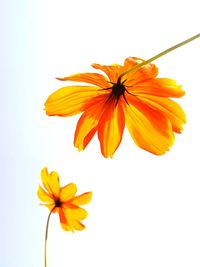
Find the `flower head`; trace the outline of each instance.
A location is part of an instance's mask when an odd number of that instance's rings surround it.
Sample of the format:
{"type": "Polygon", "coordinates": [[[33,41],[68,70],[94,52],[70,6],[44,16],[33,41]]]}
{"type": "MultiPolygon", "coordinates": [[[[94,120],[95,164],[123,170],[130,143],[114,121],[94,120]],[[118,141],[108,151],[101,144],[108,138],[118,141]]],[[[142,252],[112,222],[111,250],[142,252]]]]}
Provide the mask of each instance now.
{"type": "Polygon", "coordinates": [[[85,193],[75,197],[76,191],[77,193],[77,188],[75,184],[71,183],[63,187],[60,187],[59,175],[55,172],[48,173],[47,168],[44,168],[41,173],[42,182],[44,187],[44,190],[40,185],[38,188],[38,196],[41,201],[46,204],[42,204],[49,208],[53,213],[58,212],[60,218],[60,222],[63,229],[67,231],[82,230],[86,227],[80,222],[87,217],[87,213],[85,209],[78,207],[82,205],[89,203],[91,199],[92,193],[90,192],[85,193]]]}
{"type": "Polygon", "coordinates": [[[138,58],[131,57],[126,59],[123,66],[117,64],[109,66],[93,64],[92,67],[104,72],[105,75],[97,73],[81,73],[58,79],[62,81],[68,81],[83,82],[90,85],[75,85],[63,87],[58,90],[49,96],[45,104],[46,114],[50,116],[60,116],[65,117],[77,114],[83,112],[78,122],[75,133],[74,140],[74,144],[79,150],[83,150],[88,144],[97,131],[103,156],[108,157],[112,157],[121,142],[125,126],[125,123],[131,136],[135,143],[143,149],[156,155],[162,155],[171,147],[174,141],[174,132],[181,133],[183,124],[185,123],[185,114],[179,105],[169,98],[178,98],[183,96],[184,92],[181,88],[174,80],[167,78],[157,78],[158,70],[154,64],[149,63],[132,72],[128,72],[128,70],[145,61],[138,58]]]}

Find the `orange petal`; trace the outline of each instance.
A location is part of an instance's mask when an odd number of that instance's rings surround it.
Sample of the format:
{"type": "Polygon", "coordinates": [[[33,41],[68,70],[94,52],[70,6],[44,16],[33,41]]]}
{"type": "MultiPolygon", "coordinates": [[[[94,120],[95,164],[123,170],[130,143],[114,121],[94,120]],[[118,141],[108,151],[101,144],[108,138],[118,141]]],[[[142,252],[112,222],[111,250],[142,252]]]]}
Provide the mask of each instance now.
{"type": "Polygon", "coordinates": [[[143,104],[139,99],[138,101],[136,97],[134,98],[127,95],[127,99],[129,103],[126,107],[126,124],[129,131],[133,139],[138,146],[152,153],[157,155],[161,155],[165,153],[172,145],[174,141],[174,135],[172,129],[171,123],[165,115],[161,112],[157,110],[151,108],[147,105],[143,104]]]}
{"type": "Polygon", "coordinates": [[[82,115],[79,120],[76,129],[74,139],[74,144],[79,150],[80,151],[84,149],[90,141],[96,132],[97,126],[100,118],[104,110],[104,106],[106,101],[105,97],[100,96],[95,99],[97,100],[92,102],[94,103],[89,107],[86,110],[82,115]]]}
{"type": "Polygon", "coordinates": [[[47,168],[43,168],[43,171],[42,169],[41,174],[42,182],[46,190],[47,190],[51,197],[57,197],[59,196],[60,188],[60,183],[58,174],[55,172],[48,173],[47,168]]]}
{"type": "Polygon", "coordinates": [[[103,94],[105,94],[105,91],[93,86],[67,86],[69,87],[65,87],[61,88],[48,97],[47,102],[46,100],[45,106],[46,114],[50,116],[69,116],[77,114],[85,110],[85,107],[89,102],[92,99],[96,96],[103,94]]]}
{"type": "Polygon", "coordinates": [[[57,78],[58,80],[65,81],[69,81],[84,82],[96,85],[97,86],[102,88],[106,88],[110,86],[110,85],[105,77],[105,76],[102,75],[97,73],[79,73],[74,75],[62,78],[57,78]]]}
{"type": "Polygon", "coordinates": [[[160,110],[166,115],[171,122],[172,124],[173,131],[174,131],[180,134],[183,129],[182,125],[185,124],[186,120],[184,111],[182,109],[179,104],[178,104],[172,100],[167,98],[154,96],[146,95],[141,95],[137,98],[141,99],[141,101],[145,103],[151,107],[155,109],[160,110]]]}
{"type": "Polygon", "coordinates": [[[63,230],[68,231],[73,231],[73,229],[69,223],[66,217],[64,211],[63,213],[63,209],[59,209],[59,215],[61,226],[63,229],[63,230]]]}
{"type": "Polygon", "coordinates": [[[72,204],[77,205],[77,206],[86,204],[90,202],[92,196],[92,192],[89,192],[85,193],[75,197],[74,198],[71,202],[72,204]]]}
{"type": "Polygon", "coordinates": [[[125,124],[124,113],[121,100],[120,99],[116,107],[116,102],[117,101],[113,100],[106,103],[106,105],[105,110],[99,122],[98,129],[98,137],[100,142],[102,154],[106,157],[112,157],[114,153],[118,147],[121,141],[124,129],[125,124]]]}
{"type": "Polygon", "coordinates": [[[121,72],[122,66],[118,65],[119,64],[114,64],[111,66],[109,66],[97,64],[93,63],[95,64],[92,64],[92,66],[93,68],[101,70],[106,73],[106,74],[110,80],[110,81],[115,83],[116,82],[117,82],[118,77],[121,72]]]}
{"type": "Polygon", "coordinates": [[[54,203],[54,201],[51,197],[50,195],[49,197],[49,194],[45,192],[41,186],[38,186],[38,189],[37,194],[40,200],[45,203],[54,203]]]}
{"type": "MultiPolygon", "coordinates": [[[[123,79],[126,80],[127,78],[126,85],[130,86],[142,81],[154,78],[158,75],[158,71],[157,67],[153,64],[149,63],[134,71],[129,73],[130,74],[125,75],[123,79]]],[[[145,61],[141,59],[134,57],[130,57],[125,60],[123,70],[122,72],[128,70],[137,65],[145,61]]]]}
{"type": "Polygon", "coordinates": [[[60,193],[59,200],[60,198],[61,202],[65,202],[73,198],[74,198],[75,195],[77,191],[77,188],[75,184],[73,183],[71,183],[61,188],[60,193]]]}
{"type": "Polygon", "coordinates": [[[141,82],[130,88],[128,88],[128,91],[132,93],[137,95],[142,94],[158,96],[167,97],[182,97],[185,93],[182,89],[181,91],[182,86],[178,85],[177,85],[176,81],[171,79],[165,78],[156,78],[158,79],[154,79],[147,81],[141,82]]]}

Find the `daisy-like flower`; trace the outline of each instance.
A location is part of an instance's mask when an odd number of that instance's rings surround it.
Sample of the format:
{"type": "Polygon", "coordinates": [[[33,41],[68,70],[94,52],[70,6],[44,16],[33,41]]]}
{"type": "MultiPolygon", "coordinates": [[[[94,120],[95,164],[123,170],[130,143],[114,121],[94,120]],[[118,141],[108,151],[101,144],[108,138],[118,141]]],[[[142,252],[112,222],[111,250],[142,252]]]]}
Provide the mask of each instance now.
{"type": "Polygon", "coordinates": [[[104,157],[112,157],[121,142],[125,126],[126,125],[131,136],[135,143],[143,149],[156,155],[162,155],[173,145],[174,139],[174,133],[181,133],[183,124],[185,123],[185,114],[181,107],[170,98],[178,98],[184,95],[180,85],[177,85],[176,81],[168,78],[158,78],[158,68],[150,62],[191,41],[200,37],[200,33],[187,40],[166,50],[154,57],[146,61],[134,57],[130,57],[125,60],[123,65],[114,64],[110,66],[97,64],[93,64],[92,67],[105,73],[104,74],[96,73],[81,73],[58,79],[62,81],[85,82],[89,85],[76,85],[66,86],[61,88],[49,96],[45,104],[46,114],[50,116],[58,116],[65,117],[83,113],[78,121],[74,138],[74,145],[80,150],[84,150],[96,132],[100,142],[101,150],[104,157]]]}
{"type": "Polygon", "coordinates": [[[183,111],[179,105],[168,97],[182,97],[184,93],[174,80],[166,78],[157,78],[158,70],[154,64],[147,64],[133,72],[127,74],[122,77],[120,75],[134,66],[142,62],[141,59],[131,57],[126,59],[123,66],[117,64],[109,66],[94,64],[91,66],[104,72],[107,76],[97,73],[82,73],[60,79],[64,81],[86,82],[94,85],[67,86],[62,88],[50,95],[45,104],[46,113],[50,116],[71,116],[83,112],[78,122],[75,133],[74,144],[79,150],[83,150],[97,131],[102,153],[105,157],[112,157],[121,142],[125,124],[126,124],[130,134],[137,145],[142,148],[156,155],[161,155],[165,153],[174,142],[174,132],[180,133],[185,122],[185,116],[183,111]]]}
{"type": "Polygon", "coordinates": [[[40,186],[38,188],[38,192],[37,192],[39,199],[44,203],[40,205],[45,205],[50,211],[50,213],[58,213],[60,218],[60,222],[63,229],[67,231],[82,230],[86,227],[80,222],[87,217],[87,211],[79,206],[89,203],[91,199],[92,193],[90,192],[85,193],[78,196],[75,196],[77,189],[76,185],[73,182],[63,187],[60,187],[60,183],[58,174],[54,171],[49,174],[46,167],[41,172],[41,176],[44,189],[40,186]]]}
{"type": "Polygon", "coordinates": [[[88,192],[78,196],[75,196],[76,192],[77,192],[77,188],[75,184],[71,183],[63,187],[60,187],[60,183],[58,174],[54,171],[48,174],[47,168],[43,168],[41,172],[41,176],[44,189],[39,185],[37,192],[39,199],[44,203],[40,205],[45,205],[50,211],[47,221],[45,235],[45,244],[44,249],[45,253],[44,260],[44,267],[47,267],[47,248],[48,230],[50,217],[52,213],[58,212],[60,218],[60,222],[63,229],[67,231],[82,230],[86,227],[80,222],[87,217],[87,211],[79,206],[89,203],[91,199],[92,193],[88,192]]]}

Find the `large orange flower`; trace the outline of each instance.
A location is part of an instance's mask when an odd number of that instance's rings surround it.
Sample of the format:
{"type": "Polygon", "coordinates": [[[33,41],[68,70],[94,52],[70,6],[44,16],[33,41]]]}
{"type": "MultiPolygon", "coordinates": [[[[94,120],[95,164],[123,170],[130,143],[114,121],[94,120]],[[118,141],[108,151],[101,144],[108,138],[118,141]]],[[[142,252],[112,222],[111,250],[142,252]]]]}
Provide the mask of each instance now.
{"type": "Polygon", "coordinates": [[[185,92],[181,88],[174,80],[166,78],[156,78],[158,74],[158,68],[153,64],[149,63],[134,71],[125,74],[123,73],[144,61],[138,58],[131,57],[126,59],[123,66],[117,64],[109,66],[95,64],[91,65],[96,69],[103,71],[107,76],[97,73],[82,73],[63,78],[58,79],[62,81],[68,81],[83,82],[92,85],[75,85],[63,87],[58,90],[49,96],[45,104],[46,114],[50,116],[60,116],[65,117],[77,114],[83,112],[78,122],[75,133],[74,144],[79,150],[83,150],[97,131],[102,153],[105,157],[112,157],[121,142],[125,123],[135,143],[140,147],[156,155],[162,155],[171,147],[174,141],[174,132],[179,133],[182,131],[182,126],[185,122],[185,115],[180,106],[168,97],[177,98],[183,96],[185,92]]]}
{"type": "Polygon", "coordinates": [[[49,208],[52,213],[58,212],[60,218],[60,222],[63,229],[67,231],[82,230],[86,227],[80,222],[87,217],[87,211],[84,209],[79,207],[79,205],[83,205],[89,203],[91,199],[92,193],[88,192],[78,196],[75,196],[76,192],[77,192],[77,188],[75,184],[71,183],[63,187],[60,187],[59,175],[55,172],[48,173],[47,168],[44,168],[41,173],[42,182],[45,190],[40,186],[38,188],[38,196],[41,201],[46,204],[42,204],[49,208]]]}

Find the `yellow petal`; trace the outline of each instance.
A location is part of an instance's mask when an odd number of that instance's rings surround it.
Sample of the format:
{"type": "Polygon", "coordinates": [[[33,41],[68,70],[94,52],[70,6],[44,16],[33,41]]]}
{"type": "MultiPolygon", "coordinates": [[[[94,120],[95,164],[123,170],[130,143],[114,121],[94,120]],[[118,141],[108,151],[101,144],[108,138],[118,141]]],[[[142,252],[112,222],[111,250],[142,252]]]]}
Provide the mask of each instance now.
{"type": "Polygon", "coordinates": [[[77,114],[85,110],[90,100],[92,100],[94,97],[105,93],[105,91],[101,90],[100,91],[98,87],[90,86],[69,86],[61,88],[49,96],[45,104],[46,115],[53,116],[55,115],[60,116],[69,116],[77,114]]]}
{"type": "Polygon", "coordinates": [[[59,196],[60,188],[59,176],[58,175],[56,172],[52,172],[49,174],[47,170],[47,168],[43,168],[43,170],[41,172],[41,176],[43,184],[46,190],[47,190],[51,197],[57,197],[59,196]]]}
{"type": "Polygon", "coordinates": [[[102,96],[99,96],[93,104],[89,107],[87,109],[82,115],[79,120],[76,129],[74,137],[74,145],[80,150],[78,151],[85,149],[85,148],[92,138],[96,132],[97,126],[99,122],[99,120],[104,110],[104,106],[106,101],[106,98],[102,96]]]}
{"type": "Polygon", "coordinates": [[[60,223],[63,230],[68,231],[73,231],[73,228],[69,223],[65,215],[65,214],[62,209],[59,209],[59,213],[60,223]]]}
{"type": "Polygon", "coordinates": [[[76,207],[72,209],[71,208],[67,208],[67,215],[74,218],[74,219],[79,221],[84,219],[86,218],[88,214],[86,210],[82,208],[78,207],[76,207]]]}
{"type": "Polygon", "coordinates": [[[172,145],[174,141],[174,135],[172,129],[171,123],[163,113],[157,110],[151,108],[144,104],[136,98],[127,96],[127,99],[129,103],[126,107],[126,124],[129,131],[133,139],[138,146],[152,153],[157,155],[161,155],[165,153],[172,145]]]}
{"type": "Polygon", "coordinates": [[[117,64],[116,64],[109,66],[97,64],[92,64],[92,67],[96,68],[94,69],[99,69],[106,73],[106,74],[110,80],[110,81],[115,83],[116,82],[117,82],[118,77],[121,72],[122,66],[121,66],[117,64]]]}
{"type": "Polygon", "coordinates": [[[97,73],[79,73],[74,75],[62,78],[57,78],[58,80],[65,81],[85,82],[88,83],[93,84],[97,86],[102,88],[106,88],[110,85],[105,77],[105,76],[102,75],[97,73]]]}
{"type": "MultiPolygon", "coordinates": [[[[176,81],[171,79],[165,78],[156,78],[158,79],[153,79],[137,83],[132,87],[127,90],[133,94],[138,95],[143,94],[156,96],[167,97],[174,97],[176,98],[181,97],[186,93],[181,89],[182,87],[183,86],[177,85],[176,81]]],[[[129,80],[129,84],[131,83],[129,80]]]]}
{"type": "MultiPolygon", "coordinates": [[[[125,84],[129,86],[139,82],[151,79],[156,77],[158,73],[158,69],[157,68],[154,64],[150,63],[149,63],[134,71],[129,73],[124,76],[124,80],[127,80],[125,84]]],[[[130,57],[126,59],[125,60],[123,70],[124,71],[128,70],[137,65],[145,61],[141,59],[134,57],[130,57]]]]}
{"type": "Polygon", "coordinates": [[[104,112],[99,122],[98,129],[98,137],[100,142],[102,154],[106,157],[112,157],[114,153],[118,147],[121,141],[124,129],[125,123],[124,112],[122,106],[121,100],[120,99],[116,107],[116,102],[114,98],[113,100],[106,103],[106,107],[104,112]]]}
{"type": "MultiPolygon", "coordinates": [[[[77,214],[73,212],[69,209],[68,208],[64,208],[63,210],[68,223],[71,228],[71,229],[76,230],[81,230],[85,229],[85,227],[80,221],[80,219],[78,219],[78,215],[79,217],[81,213],[77,214]]],[[[86,215],[84,214],[85,215],[84,219],[87,215],[86,213],[86,215]]]]}
{"type": "Polygon", "coordinates": [[[81,231],[85,229],[85,226],[80,222],[71,218],[70,217],[69,222],[71,227],[76,230],[81,231]]]}
{"type": "Polygon", "coordinates": [[[75,195],[77,191],[77,188],[75,184],[73,183],[71,183],[61,188],[60,193],[60,197],[59,197],[61,202],[65,202],[73,198],[74,198],[75,195]]]}
{"type": "Polygon", "coordinates": [[[48,195],[50,194],[48,194],[43,190],[41,186],[38,186],[38,189],[37,194],[40,200],[45,203],[52,203],[55,201],[51,198],[52,197],[48,195]]]}
{"type": "Polygon", "coordinates": [[[85,193],[75,197],[74,198],[71,202],[72,204],[77,205],[77,206],[86,204],[90,202],[92,196],[92,192],[89,192],[85,193]]]}
{"type": "Polygon", "coordinates": [[[174,131],[180,134],[183,129],[182,125],[185,124],[186,120],[184,111],[182,109],[179,104],[178,104],[172,100],[167,98],[154,96],[144,95],[140,95],[138,98],[142,100],[142,102],[146,103],[147,104],[151,107],[155,109],[161,110],[168,118],[171,121],[173,130],[174,131]]]}

